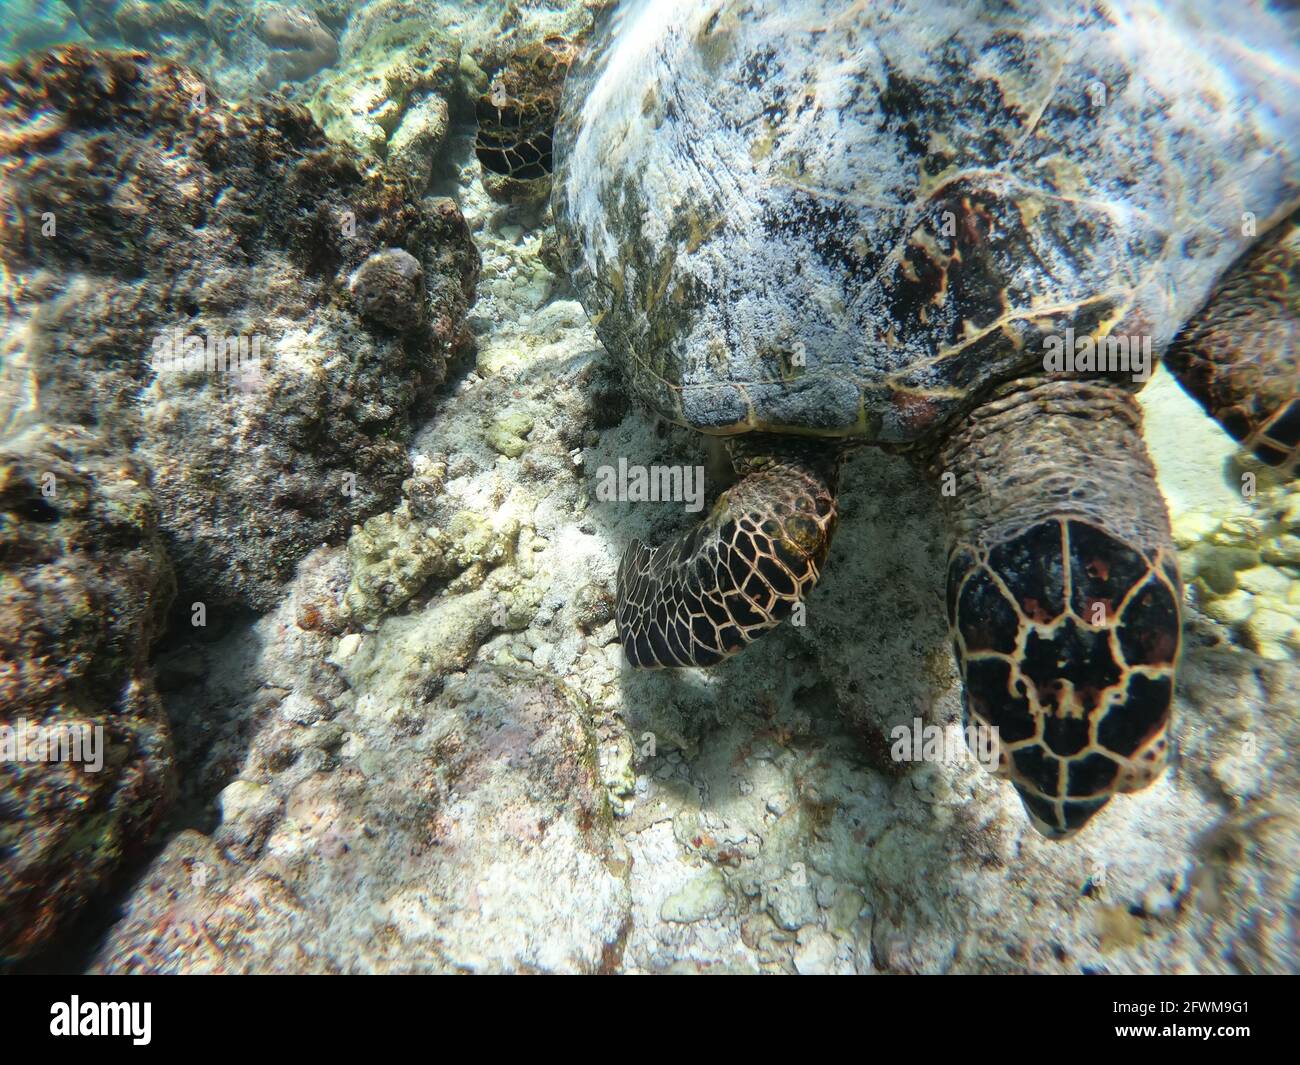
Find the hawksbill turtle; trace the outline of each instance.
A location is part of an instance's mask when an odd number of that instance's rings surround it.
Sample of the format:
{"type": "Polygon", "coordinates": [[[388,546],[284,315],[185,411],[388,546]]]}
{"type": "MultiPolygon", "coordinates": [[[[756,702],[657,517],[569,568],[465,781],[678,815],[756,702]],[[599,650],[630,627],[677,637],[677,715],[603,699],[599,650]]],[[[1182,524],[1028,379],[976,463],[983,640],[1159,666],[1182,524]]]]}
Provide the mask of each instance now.
{"type": "Polygon", "coordinates": [[[565,80],[553,140],[552,206],[562,260],[599,336],[641,405],[680,425],[725,438],[739,479],[697,527],[658,548],[632,542],[618,569],[617,631],[635,667],[711,666],[786,619],[820,579],[836,522],[837,473],[846,447],[863,444],[910,453],[935,481],[948,526],[947,611],[967,722],[998,730],[998,772],[1012,781],[1034,825],[1050,839],[1072,836],[1116,794],[1144,788],[1163,770],[1181,636],[1179,568],[1134,395],[1160,356],[1208,411],[1260,461],[1294,474],[1300,435],[1300,16],[1254,3],[1057,2],[770,0],[628,0],[605,12],[565,80]]]}

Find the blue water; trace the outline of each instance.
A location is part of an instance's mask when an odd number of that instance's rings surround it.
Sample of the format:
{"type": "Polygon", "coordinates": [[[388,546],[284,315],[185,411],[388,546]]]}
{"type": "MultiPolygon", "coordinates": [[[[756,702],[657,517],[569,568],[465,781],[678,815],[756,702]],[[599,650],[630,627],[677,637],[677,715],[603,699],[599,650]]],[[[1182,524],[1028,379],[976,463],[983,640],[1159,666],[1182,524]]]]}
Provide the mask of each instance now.
{"type": "Polygon", "coordinates": [[[9,60],[32,51],[60,44],[89,40],[88,34],[79,25],[72,9],[61,0],[0,0],[0,59],[9,60]]]}

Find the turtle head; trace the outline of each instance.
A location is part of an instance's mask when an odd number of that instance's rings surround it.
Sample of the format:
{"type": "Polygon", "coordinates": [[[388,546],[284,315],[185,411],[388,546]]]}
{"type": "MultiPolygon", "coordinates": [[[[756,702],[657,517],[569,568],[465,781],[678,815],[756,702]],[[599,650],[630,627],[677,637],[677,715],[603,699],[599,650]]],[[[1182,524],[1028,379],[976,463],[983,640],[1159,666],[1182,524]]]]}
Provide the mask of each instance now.
{"type": "Polygon", "coordinates": [[[942,460],[956,475],[956,492],[945,499],[954,536],[947,573],[947,609],[953,648],[964,683],[966,726],[991,732],[996,758],[981,761],[1013,783],[1033,824],[1044,835],[1057,841],[1074,835],[1116,795],[1143,789],[1158,778],[1165,766],[1180,637],[1181,583],[1163,504],[1140,439],[1140,414],[1130,394],[1100,385],[1061,381],[1037,383],[988,405],[947,443],[942,460]],[[1078,461],[1083,430],[1091,443],[1090,462],[1078,461]]]}

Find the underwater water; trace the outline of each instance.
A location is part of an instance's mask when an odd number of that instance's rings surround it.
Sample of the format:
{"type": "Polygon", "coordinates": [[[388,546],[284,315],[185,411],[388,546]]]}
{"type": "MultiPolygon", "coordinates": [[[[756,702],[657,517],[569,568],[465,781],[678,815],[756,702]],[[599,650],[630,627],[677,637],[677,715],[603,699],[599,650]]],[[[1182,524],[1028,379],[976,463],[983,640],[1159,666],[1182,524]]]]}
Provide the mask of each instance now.
{"type": "Polygon", "coordinates": [[[1300,964],[1300,492],[1300,17],[1278,5],[900,3],[485,0],[0,0],[0,968],[17,973],[1296,973],[1300,964]]]}

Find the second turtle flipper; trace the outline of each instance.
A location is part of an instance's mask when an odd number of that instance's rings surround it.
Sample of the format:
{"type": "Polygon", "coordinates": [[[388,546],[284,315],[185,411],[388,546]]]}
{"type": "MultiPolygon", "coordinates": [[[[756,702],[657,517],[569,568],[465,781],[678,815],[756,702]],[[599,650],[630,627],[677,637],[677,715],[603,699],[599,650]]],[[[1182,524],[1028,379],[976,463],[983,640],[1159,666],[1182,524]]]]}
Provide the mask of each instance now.
{"type": "Polygon", "coordinates": [[[1193,397],[1259,460],[1294,476],[1300,463],[1300,215],[1298,211],[1261,239],[1225,275],[1207,304],[1188,322],[1165,354],[1165,363],[1193,397]]]}
{"type": "Polygon", "coordinates": [[[622,558],[617,579],[617,630],[628,659],[635,667],[650,668],[712,665],[737,652],[789,616],[819,578],[835,526],[838,456],[834,449],[804,449],[796,443],[772,442],[772,453],[757,455],[751,450],[737,463],[745,476],[721,496],[707,519],[681,536],[654,549],[634,540],[622,558]]]}

